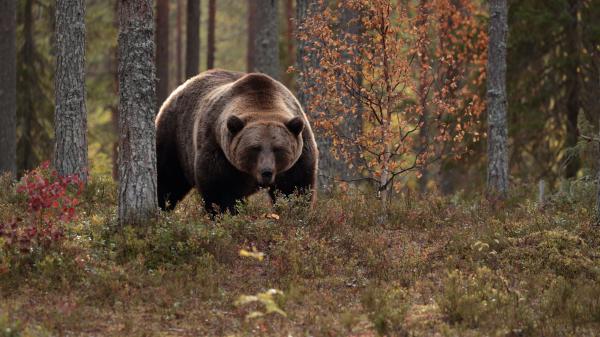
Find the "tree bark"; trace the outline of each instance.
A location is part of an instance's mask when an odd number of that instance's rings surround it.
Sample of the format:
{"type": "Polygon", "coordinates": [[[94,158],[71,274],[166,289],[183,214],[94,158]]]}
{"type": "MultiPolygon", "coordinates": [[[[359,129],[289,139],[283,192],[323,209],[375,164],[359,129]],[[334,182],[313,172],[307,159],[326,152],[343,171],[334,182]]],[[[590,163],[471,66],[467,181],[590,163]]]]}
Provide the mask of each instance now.
{"type": "Polygon", "coordinates": [[[77,174],[83,181],[87,181],[88,169],[87,146],[87,124],[85,78],[85,0],[58,0],[56,4],[56,31],[57,65],[55,79],[55,90],[56,102],[54,127],[55,125],[55,142],[54,165],[58,173],[62,176],[77,174]]]}
{"type": "Polygon", "coordinates": [[[254,45],[256,37],[256,0],[247,0],[247,12],[248,10],[247,19],[247,45],[246,56],[247,72],[252,72],[254,69],[254,60],[255,52],[254,45]]]}
{"type": "Polygon", "coordinates": [[[33,134],[34,98],[36,93],[34,89],[35,84],[34,66],[35,42],[33,38],[34,23],[33,18],[33,0],[26,0],[25,5],[23,23],[24,44],[20,52],[23,66],[23,75],[18,77],[19,83],[23,86],[22,107],[16,107],[22,111],[22,116],[23,123],[18,148],[19,153],[18,166],[18,171],[33,169],[36,160],[33,151],[33,134]]]}
{"type": "Polygon", "coordinates": [[[507,137],[507,108],[506,85],[506,46],[508,25],[507,20],[508,5],[506,0],[490,0],[489,44],[488,57],[487,82],[488,124],[488,167],[487,178],[488,192],[500,198],[505,198],[508,191],[508,160],[507,137]]]}
{"type": "Polygon", "coordinates": [[[566,117],[567,117],[566,130],[566,137],[564,147],[567,156],[564,175],[566,179],[575,178],[581,166],[580,156],[576,147],[579,139],[578,118],[581,107],[580,92],[581,89],[579,80],[580,74],[579,75],[580,66],[579,57],[580,53],[578,25],[579,0],[569,0],[570,23],[565,27],[567,38],[567,44],[568,52],[571,58],[568,67],[568,77],[566,81],[567,88],[566,117]]]}
{"type": "Polygon", "coordinates": [[[157,89],[158,108],[166,99],[169,93],[169,0],[157,0],[156,31],[156,70],[158,78],[157,89]]]}
{"type": "Polygon", "coordinates": [[[186,32],[187,36],[186,41],[186,78],[190,78],[198,74],[199,70],[200,30],[200,0],[188,0],[187,5],[187,25],[186,32]]]}
{"type": "Polygon", "coordinates": [[[295,30],[294,23],[294,9],[293,0],[286,0],[286,4],[285,8],[286,14],[286,21],[287,27],[286,31],[287,45],[287,55],[288,65],[292,65],[295,64],[294,42],[297,40],[294,37],[295,30]]]}
{"type": "MultiPolygon", "coordinates": [[[[114,134],[117,136],[112,145],[112,177],[115,182],[119,181],[118,172],[119,167],[118,162],[119,128],[119,112],[118,101],[110,107],[111,115],[111,124],[114,134]]],[[[116,44],[111,50],[111,66],[110,64],[112,75],[112,89],[115,96],[119,96],[119,66],[118,47],[116,44]]],[[[118,31],[119,25],[119,5],[118,1],[115,1],[113,11],[113,24],[116,31],[118,31]]]]}
{"type": "Polygon", "coordinates": [[[177,34],[176,39],[176,75],[175,77],[177,85],[181,84],[183,75],[182,74],[183,69],[182,64],[182,17],[184,9],[183,6],[183,0],[177,0],[177,7],[176,30],[177,34]]]}
{"type": "Polygon", "coordinates": [[[216,7],[216,0],[209,0],[209,12],[207,44],[207,69],[214,69],[215,53],[215,41],[216,7]]]}
{"type": "Polygon", "coordinates": [[[278,0],[256,0],[256,33],[254,41],[254,58],[253,71],[264,73],[276,79],[280,80],[279,32],[279,25],[278,4],[278,0]]]}
{"type": "MultiPolygon", "coordinates": [[[[306,114],[313,120],[317,120],[319,117],[316,113],[310,109],[310,104],[313,99],[311,92],[316,86],[314,81],[309,74],[309,69],[314,69],[319,67],[319,61],[315,54],[306,50],[308,43],[298,39],[296,49],[296,67],[298,71],[297,80],[297,97],[306,114]]],[[[315,138],[319,152],[319,159],[318,186],[320,190],[327,190],[331,189],[331,178],[333,174],[331,170],[333,157],[331,153],[332,140],[321,132],[316,131],[315,138]]],[[[319,10],[319,0],[297,0],[296,7],[296,27],[302,27],[305,21],[312,12],[319,10]]]]}
{"type": "Polygon", "coordinates": [[[156,110],[155,71],[153,62],[154,46],[153,8],[151,0],[119,0],[120,5],[119,12],[120,25],[119,38],[119,86],[120,90],[119,113],[119,125],[120,135],[119,140],[119,221],[120,225],[131,224],[140,224],[157,212],[157,180],[154,118],[156,110]]]}
{"type": "MultiPolygon", "coordinates": [[[[344,116],[345,123],[339,132],[346,135],[351,139],[358,139],[363,129],[362,113],[361,108],[355,101],[354,98],[347,97],[343,97],[342,100],[347,112],[355,110],[355,114],[345,113],[344,116]]],[[[335,173],[343,180],[350,181],[360,178],[360,173],[358,169],[360,166],[360,151],[357,146],[349,149],[352,160],[351,161],[352,167],[349,167],[347,162],[331,158],[331,163],[335,165],[335,173]]],[[[340,33],[340,40],[346,40],[346,34],[354,37],[359,36],[363,33],[364,29],[360,21],[359,13],[347,7],[343,7],[341,15],[342,25],[340,33]]],[[[343,62],[350,62],[353,66],[356,75],[355,82],[361,84],[362,82],[362,68],[355,61],[353,56],[346,53],[342,53],[343,62]]],[[[349,46],[357,42],[348,39],[345,44],[349,46]]]]}
{"type": "Polygon", "coordinates": [[[0,109],[0,174],[9,173],[16,178],[16,66],[16,0],[0,0],[0,63],[4,66],[0,66],[0,109]]]}
{"type": "MultiPolygon", "coordinates": [[[[421,110],[421,114],[422,123],[419,129],[419,134],[420,142],[418,151],[426,151],[430,143],[428,100],[428,90],[429,84],[427,71],[429,63],[427,45],[421,41],[418,54],[418,68],[419,84],[417,90],[418,104],[421,110]]],[[[427,23],[429,14],[426,0],[420,0],[417,12],[417,20],[416,24],[420,32],[427,23]]],[[[430,180],[430,170],[424,162],[420,170],[419,189],[421,194],[427,193],[428,189],[428,184],[430,180]]],[[[419,39],[427,39],[428,30],[426,29],[420,34],[419,39]]]]}
{"type": "MultiPolygon", "coordinates": [[[[596,209],[596,224],[600,226],[600,169],[599,169],[597,173],[597,190],[596,209]]],[[[600,168],[600,153],[596,152],[597,158],[597,160],[599,165],[598,167],[600,168]]],[[[599,139],[600,137],[600,132],[599,134],[599,139]]]]}

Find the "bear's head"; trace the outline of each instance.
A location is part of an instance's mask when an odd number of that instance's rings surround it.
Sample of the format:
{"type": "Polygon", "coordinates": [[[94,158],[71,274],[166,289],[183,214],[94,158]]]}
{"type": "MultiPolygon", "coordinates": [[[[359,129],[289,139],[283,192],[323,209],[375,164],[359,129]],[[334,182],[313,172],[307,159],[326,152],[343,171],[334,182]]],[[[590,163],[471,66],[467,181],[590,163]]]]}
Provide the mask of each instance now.
{"type": "Polygon", "coordinates": [[[231,114],[226,121],[229,137],[229,145],[227,149],[227,156],[232,164],[238,169],[254,177],[259,185],[264,186],[270,185],[274,182],[276,175],[290,169],[300,157],[303,147],[302,132],[305,126],[302,117],[294,117],[284,122],[260,120],[246,123],[243,119],[231,114]]]}

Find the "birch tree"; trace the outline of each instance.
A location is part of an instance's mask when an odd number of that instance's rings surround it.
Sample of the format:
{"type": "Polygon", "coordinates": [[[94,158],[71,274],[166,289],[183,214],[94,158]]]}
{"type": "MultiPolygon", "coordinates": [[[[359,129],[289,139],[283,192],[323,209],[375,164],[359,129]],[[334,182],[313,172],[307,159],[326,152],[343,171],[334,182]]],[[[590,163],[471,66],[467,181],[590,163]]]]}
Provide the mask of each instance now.
{"type": "Polygon", "coordinates": [[[87,116],[85,102],[86,97],[85,80],[85,0],[57,0],[56,5],[56,33],[57,63],[55,81],[55,96],[56,100],[54,125],[55,129],[55,140],[54,165],[58,173],[63,176],[78,174],[83,181],[87,181],[88,168],[87,149],[87,116]]]}
{"type": "Polygon", "coordinates": [[[119,0],[119,17],[120,27],[118,44],[119,48],[119,160],[119,208],[118,215],[120,224],[139,224],[154,214],[157,209],[157,181],[154,115],[156,110],[155,74],[153,59],[154,49],[153,5],[151,0],[119,0]]]}
{"type": "Polygon", "coordinates": [[[384,208],[391,198],[392,193],[401,189],[403,184],[395,184],[401,176],[418,171],[441,158],[459,158],[465,151],[464,141],[474,141],[469,132],[477,125],[482,105],[477,94],[462,84],[472,71],[482,72],[472,58],[464,56],[472,50],[479,54],[485,54],[473,45],[488,38],[468,23],[459,31],[448,30],[446,16],[452,15],[454,22],[469,22],[473,20],[470,10],[461,11],[445,0],[419,3],[428,6],[427,24],[416,22],[408,13],[407,4],[385,0],[348,0],[335,7],[328,7],[312,13],[304,21],[298,38],[309,46],[308,51],[320,61],[317,67],[308,65],[307,81],[302,84],[309,85],[308,110],[316,116],[314,125],[326,136],[333,140],[332,149],[335,157],[361,170],[361,180],[373,184],[384,208]],[[420,50],[426,50],[438,60],[438,65],[415,70],[420,50]],[[426,142],[420,134],[426,109],[429,119],[426,142]],[[354,18],[360,18],[360,29],[352,29],[354,18]],[[462,85],[461,95],[447,95],[462,85]],[[453,46],[441,48],[443,41],[449,41],[453,46]],[[357,126],[348,130],[349,122],[357,126]],[[360,131],[361,124],[367,126],[360,131]]]}

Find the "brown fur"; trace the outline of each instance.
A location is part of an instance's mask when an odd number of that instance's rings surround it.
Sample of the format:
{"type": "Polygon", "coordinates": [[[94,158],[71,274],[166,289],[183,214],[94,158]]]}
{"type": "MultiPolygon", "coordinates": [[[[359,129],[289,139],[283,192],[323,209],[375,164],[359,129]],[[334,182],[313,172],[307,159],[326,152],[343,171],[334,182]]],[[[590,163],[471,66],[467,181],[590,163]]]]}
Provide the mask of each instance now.
{"type": "Polygon", "coordinates": [[[294,96],[280,83],[265,75],[259,74],[247,74],[222,70],[210,70],[190,79],[174,91],[163,105],[156,119],[157,136],[158,188],[159,205],[164,209],[172,209],[194,186],[200,191],[208,211],[214,212],[213,203],[221,211],[234,211],[235,202],[258,191],[261,184],[268,185],[272,198],[277,190],[287,196],[297,190],[315,193],[318,153],[313,134],[305,114],[294,96]],[[269,180],[268,172],[273,173],[273,178],[269,180]]]}

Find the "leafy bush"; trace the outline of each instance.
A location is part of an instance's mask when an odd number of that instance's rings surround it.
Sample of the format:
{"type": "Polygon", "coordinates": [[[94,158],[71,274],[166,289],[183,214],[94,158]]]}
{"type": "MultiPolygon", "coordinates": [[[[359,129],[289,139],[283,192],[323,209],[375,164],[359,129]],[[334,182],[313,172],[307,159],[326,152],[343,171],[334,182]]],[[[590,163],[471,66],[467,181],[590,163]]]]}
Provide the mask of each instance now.
{"type": "Polygon", "coordinates": [[[61,246],[65,238],[66,225],[76,220],[76,208],[80,202],[77,198],[83,190],[83,184],[79,179],[77,175],[60,177],[56,171],[49,168],[49,163],[45,162],[38,168],[26,174],[16,186],[16,192],[24,198],[25,207],[20,216],[13,216],[12,220],[0,223],[0,273],[5,272],[14,267],[31,265],[37,261],[43,259],[45,255],[61,246]]]}

